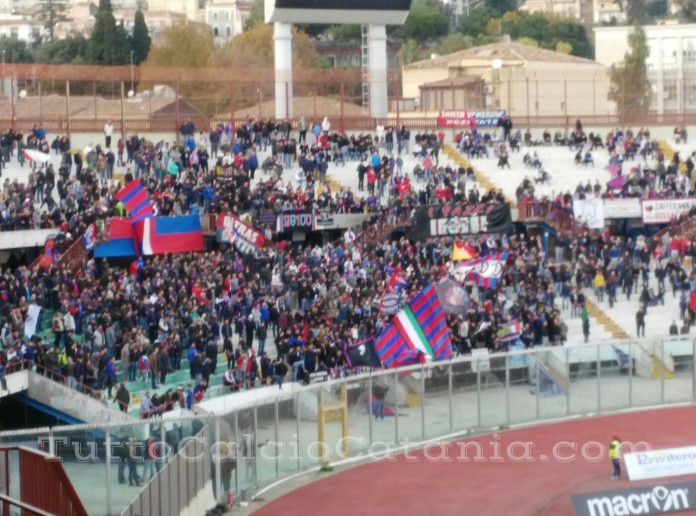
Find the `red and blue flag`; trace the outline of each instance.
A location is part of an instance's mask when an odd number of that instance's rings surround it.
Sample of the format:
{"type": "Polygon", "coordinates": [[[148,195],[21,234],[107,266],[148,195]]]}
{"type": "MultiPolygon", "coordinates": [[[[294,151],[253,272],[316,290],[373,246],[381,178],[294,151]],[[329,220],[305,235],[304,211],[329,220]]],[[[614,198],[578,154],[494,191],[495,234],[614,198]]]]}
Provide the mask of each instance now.
{"type": "Polygon", "coordinates": [[[142,255],[153,255],[169,253],[197,252],[205,250],[203,235],[199,215],[186,215],[184,216],[166,216],[148,218],[138,221],[135,225],[136,234],[142,248],[142,255]]]}
{"type": "Polygon", "coordinates": [[[94,251],[94,258],[124,257],[135,256],[136,252],[133,236],[133,226],[130,219],[124,218],[112,218],[107,221],[108,228],[107,230],[108,240],[104,242],[96,244],[94,251]]]}
{"type": "Polygon", "coordinates": [[[116,198],[121,202],[129,213],[131,217],[132,222],[136,222],[153,216],[153,209],[147,192],[138,180],[134,180],[130,182],[116,194],[116,198]]]}

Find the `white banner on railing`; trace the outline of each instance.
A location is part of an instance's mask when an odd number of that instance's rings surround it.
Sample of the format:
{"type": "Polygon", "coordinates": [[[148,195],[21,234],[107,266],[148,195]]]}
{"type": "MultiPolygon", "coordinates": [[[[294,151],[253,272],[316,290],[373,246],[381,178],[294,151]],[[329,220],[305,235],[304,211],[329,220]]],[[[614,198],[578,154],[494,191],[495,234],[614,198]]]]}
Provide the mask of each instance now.
{"type": "Polygon", "coordinates": [[[610,219],[638,218],[641,217],[641,204],[639,198],[619,198],[615,199],[604,199],[604,219],[610,219]]]}
{"type": "Polygon", "coordinates": [[[573,204],[574,215],[576,219],[586,224],[591,229],[603,229],[604,225],[604,207],[603,200],[598,198],[593,199],[575,200],[573,204]]]}
{"type": "Polygon", "coordinates": [[[684,198],[680,199],[666,199],[642,200],[642,216],[644,224],[655,224],[668,223],[673,219],[675,219],[684,214],[688,213],[692,208],[696,206],[696,198],[684,198]]]}
{"type": "Polygon", "coordinates": [[[630,481],[696,474],[696,446],[630,453],[625,453],[624,460],[630,481]]]}

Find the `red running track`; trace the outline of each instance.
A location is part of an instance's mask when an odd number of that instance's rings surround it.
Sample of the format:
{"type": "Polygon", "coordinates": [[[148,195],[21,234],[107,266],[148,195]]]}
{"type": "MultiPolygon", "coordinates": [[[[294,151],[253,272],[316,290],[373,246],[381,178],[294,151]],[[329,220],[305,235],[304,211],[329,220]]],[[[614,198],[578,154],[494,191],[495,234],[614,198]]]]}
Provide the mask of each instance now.
{"type": "MultiPolygon", "coordinates": [[[[460,447],[458,443],[449,444],[451,462],[425,460],[423,451],[410,453],[411,461],[402,455],[389,462],[370,462],[320,479],[266,504],[253,514],[261,516],[306,516],[310,514],[333,516],[388,515],[497,515],[572,515],[571,494],[627,487],[630,482],[624,478],[611,483],[612,466],[604,455],[596,461],[580,458],[567,462],[551,459],[554,445],[561,441],[577,442],[578,457],[583,446],[591,457],[604,452],[594,442],[607,446],[613,433],[619,434],[623,441],[645,441],[655,449],[696,444],[696,407],[685,407],[579,419],[567,422],[523,428],[475,438],[466,441],[479,443],[488,459],[495,456],[493,445],[499,446],[501,456],[505,457],[509,444],[514,441],[534,443],[531,456],[536,460],[518,462],[505,458],[501,461],[466,462],[458,460],[460,447]]],[[[524,455],[525,449],[514,445],[511,451],[513,456],[524,455]]],[[[574,453],[569,447],[560,450],[563,456],[574,453]]],[[[473,448],[467,448],[470,458],[476,457],[473,448]]]]}

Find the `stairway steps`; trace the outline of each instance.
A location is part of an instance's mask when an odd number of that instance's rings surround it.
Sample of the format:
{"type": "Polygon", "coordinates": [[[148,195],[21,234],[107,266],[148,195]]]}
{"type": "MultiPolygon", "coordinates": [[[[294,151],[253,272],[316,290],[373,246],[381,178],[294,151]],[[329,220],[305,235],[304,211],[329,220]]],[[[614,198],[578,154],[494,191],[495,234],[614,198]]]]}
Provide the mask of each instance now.
{"type": "Polygon", "coordinates": [[[563,378],[555,369],[550,366],[547,362],[541,361],[541,362],[547,371],[562,388],[567,391],[569,387],[569,383],[567,379],[563,378]]]}
{"type": "Polygon", "coordinates": [[[664,379],[673,379],[675,376],[673,372],[666,368],[664,364],[660,359],[660,358],[654,355],[650,355],[652,363],[652,375],[653,379],[660,379],[664,372],[664,379]]]}
{"type": "MultiPolygon", "coordinates": [[[[664,155],[667,161],[669,162],[673,159],[675,152],[669,143],[665,140],[658,140],[658,146],[661,151],[664,155]]],[[[682,175],[685,175],[687,170],[686,165],[683,160],[680,164],[679,170],[682,175]]]]}
{"type": "Polygon", "coordinates": [[[588,315],[596,319],[598,323],[602,325],[606,331],[612,335],[616,339],[630,339],[630,336],[619,325],[597,306],[594,302],[587,298],[586,297],[585,305],[587,309],[588,315]]]}
{"type": "MultiPolygon", "coordinates": [[[[478,183],[487,190],[495,189],[497,191],[502,190],[494,184],[491,180],[478,169],[471,164],[462,154],[448,144],[445,144],[443,149],[448,158],[456,164],[465,168],[465,169],[471,167],[478,183]]],[[[516,201],[505,196],[505,200],[513,208],[517,207],[516,201]]]]}

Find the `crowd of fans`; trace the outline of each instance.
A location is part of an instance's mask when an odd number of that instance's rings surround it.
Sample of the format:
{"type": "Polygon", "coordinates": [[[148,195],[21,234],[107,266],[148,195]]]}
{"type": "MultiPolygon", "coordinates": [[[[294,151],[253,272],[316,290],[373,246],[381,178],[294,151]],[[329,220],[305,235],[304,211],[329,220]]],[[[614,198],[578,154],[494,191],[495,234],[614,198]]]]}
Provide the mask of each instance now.
{"type": "MultiPolygon", "coordinates": [[[[46,374],[66,379],[67,384],[106,390],[123,409],[128,391],[118,382],[135,381],[154,390],[166,384],[167,374],[180,369],[187,358],[191,384],[150,398],[140,409],[146,416],[177,405],[189,406],[203,395],[213,375],[220,374],[226,389],[237,390],[272,383],[281,385],[286,376],[301,382],[320,370],[335,376],[347,374],[344,346],[379,334],[389,320],[378,308],[392,271],[403,270],[408,283],[399,300],[403,304],[430,282],[437,283],[449,273],[453,240],[447,237],[411,242],[405,236],[395,239],[359,238],[350,230],[337,241],[323,245],[294,245],[282,240],[247,256],[230,247],[199,254],[166,255],[135,259],[127,269],[91,259],[77,272],[61,266],[7,269],[0,278],[0,310],[5,321],[2,331],[3,365],[26,360],[46,374]],[[22,340],[23,328],[31,302],[56,311],[51,324],[51,339],[22,340]],[[226,363],[217,363],[221,350],[226,363]]],[[[157,214],[252,212],[255,225],[270,237],[273,228],[258,221],[263,210],[277,211],[326,207],[338,212],[374,212],[364,229],[380,219],[408,216],[417,205],[449,202],[504,203],[502,194],[493,190],[480,193],[471,168],[439,165],[443,134],[410,134],[406,128],[378,128],[377,135],[348,136],[331,131],[326,119],[316,134],[316,126],[300,125],[297,140],[285,123],[247,122],[234,131],[222,124],[208,135],[197,133],[191,122],[181,125],[182,144],[153,143],[135,136],[117,144],[118,164],[123,158],[127,179],[138,178],[147,186],[157,214]],[[334,192],[325,175],[329,161],[340,167],[352,162],[361,183],[357,193],[343,187],[334,192]],[[283,181],[276,170],[289,166],[299,169],[295,181],[283,181]],[[402,153],[413,154],[418,164],[411,173],[403,170],[402,153]],[[256,150],[271,147],[271,154],[259,165],[256,150]],[[256,172],[263,176],[251,186],[256,172]]],[[[474,347],[505,349],[496,337],[501,325],[513,319],[521,320],[521,341],[527,346],[562,343],[571,337],[560,313],[582,318],[585,341],[590,337],[589,319],[584,304],[588,291],[616,302],[619,289],[629,297],[642,278],[644,310],[665,298],[665,278],[672,281],[674,295],[681,295],[691,276],[682,259],[693,254],[692,245],[673,253],[672,242],[633,241],[598,232],[580,231],[559,237],[553,258],[548,257],[541,238],[527,235],[475,235],[462,240],[480,256],[508,250],[507,267],[500,282],[492,289],[466,285],[472,302],[468,310],[448,317],[455,353],[467,353],[474,347]],[[663,281],[659,290],[651,293],[646,282],[652,257],[668,257],[653,273],[663,281]]],[[[114,196],[119,187],[111,183],[110,148],[97,145],[83,157],[64,142],[57,184],[48,188],[49,167],[33,171],[27,185],[9,184],[3,194],[21,199],[35,226],[36,204],[57,186],[59,201],[43,217],[63,230],[66,240],[80,235],[93,220],[126,214],[114,196]]],[[[460,148],[495,146],[495,138],[476,132],[460,138],[460,148]]],[[[625,148],[617,137],[606,147],[625,148]]],[[[583,142],[583,133],[575,131],[572,142],[583,142]]]]}

